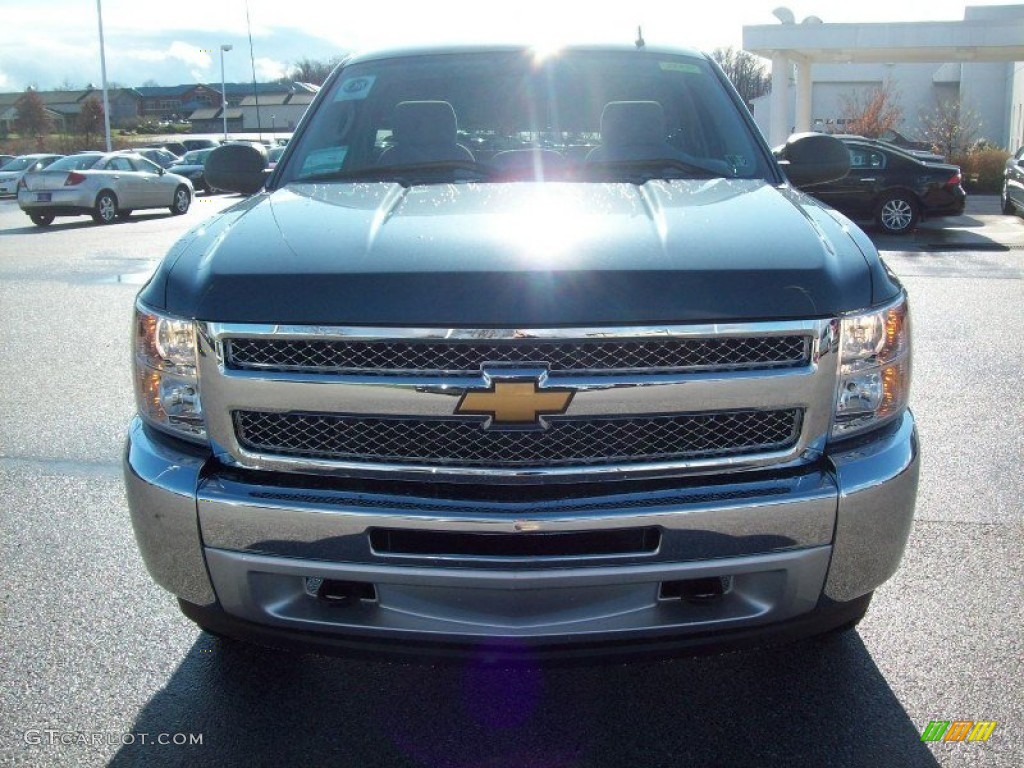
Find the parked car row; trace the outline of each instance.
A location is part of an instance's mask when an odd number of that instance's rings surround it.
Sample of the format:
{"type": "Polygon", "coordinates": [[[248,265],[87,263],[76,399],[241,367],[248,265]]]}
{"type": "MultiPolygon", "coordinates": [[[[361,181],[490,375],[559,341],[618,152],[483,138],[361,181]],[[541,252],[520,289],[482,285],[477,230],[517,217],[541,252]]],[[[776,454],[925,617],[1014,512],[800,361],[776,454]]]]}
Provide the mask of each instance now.
{"type": "MultiPolygon", "coordinates": [[[[206,158],[208,151],[200,155],[190,155],[186,161],[185,155],[200,150],[209,150],[217,147],[225,142],[209,138],[187,138],[180,141],[153,142],[144,146],[121,150],[117,152],[141,155],[155,164],[165,169],[170,169],[172,165],[195,164],[197,158],[206,158]]],[[[58,153],[33,153],[19,156],[0,154],[0,196],[16,196],[18,181],[26,173],[42,170],[49,164],[65,156],[58,153]]],[[[250,143],[261,148],[265,153],[277,147],[282,147],[287,143],[287,139],[278,138],[268,142],[251,142],[239,139],[231,139],[227,143],[250,143]]]]}
{"type": "Polygon", "coordinates": [[[18,205],[38,227],[49,226],[57,216],[90,215],[96,223],[109,224],[128,217],[136,209],[168,208],[173,215],[181,215],[189,210],[194,192],[192,182],[187,178],[167,171],[139,154],[121,151],[110,153],[88,152],[59,158],[44,168],[26,173],[17,182],[18,205]]]}
{"type": "MultiPolygon", "coordinates": [[[[966,198],[960,167],[934,160],[939,156],[859,136],[841,135],[836,137],[846,145],[850,155],[850,172],[841,179],[808,187],[804,191],[854,219],[873,219],[880,232],[897,235],[911,232],[922,219],[960,215],[964,209],[966,198]]],[[[205,161],[220,142],[210,139],[186,139],[181,142],[166,142],[131,150],[120,150],[113,154],[147,159],[150,164],[190,181],[189,202],[193,193],[217,191],[205,179],[205,161]],[[173,148],[184,149],[181,157],[174,153],[173,148]]],[[[56,170],[73,172],[101,170],[98,165],[110,166],[111,157],[99,152],[85,152],[65,157],[59,154],[39,153],[18,156],[0,155],[0,196],[18,195],[21,205],[20,183],[27,175],[39,173],[55,163],[62,163],[56,170]]],[[[69,208],[43,198],[52,189],[27,189],[24,208],[41,227],[51,223],[54,216],[87,213],[107,223],[111,220],[97,213],[97,200],[83,203],[81,197],[73,194],[75,214],[59,212],[69,208]],[[43,197],[28,200],[28,193],[35,193],[43,197]]],[[[1001,211],[1009,216],[1024,211],[1024,151],[1024,146],[1007,161],[1001,195],[1001,211]]],[[[133,193],[126,190],[117,196],[117,211],[124,217],[137,208],[150,207],[147,202],[138,203],[133,193]]],[[[268,168],[273,168],[284,150],[283,144],[267,151],[268,168]]],[[[153,174],[151,167],[133,168],[131,172],[153,174]]],[[[72,192],[85,194],[93,189],[86,184],[72,192]]],[[[40,185],[42,178],[59,178],[53,174],[33,179],[33,185],[40,185]]],[[[65,202],[70,198],[66,190],[61,190],[58,199],[65,202]]],[[[124,163],[119,163],[122,173],[128,171],[124,163]]],[[[165,203],[161,201],[152,207],[163,207],[165,203]]]]}

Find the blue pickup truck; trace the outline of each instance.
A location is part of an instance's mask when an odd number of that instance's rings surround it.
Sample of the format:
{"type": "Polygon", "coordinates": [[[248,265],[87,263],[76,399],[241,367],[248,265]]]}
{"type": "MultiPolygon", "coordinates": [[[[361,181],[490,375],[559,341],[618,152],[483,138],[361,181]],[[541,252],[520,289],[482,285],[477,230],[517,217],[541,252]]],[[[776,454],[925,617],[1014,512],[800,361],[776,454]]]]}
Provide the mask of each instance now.
{"type": "Polygon", "coordinates": [[[124,478],[140,551],[154,579],[178,598],[183,613],[212,633],[283,647],[420,657],[486,652],[493,658],[532,659],[675,652],[788,639],[853,627],[900,562],[912,520],[919,466],[917,435],[908,404],[911,364],[908,298],[867,237],[849,220],[795,188],[846,173],[848,152],[831,136],[795,135],[775,157],[721,70],[702,53],[644,47],[571,48],[543,53],[526,48],[439,48],[365,54],[343,61],[319,93],[272,173],[260,153],[239,144],[214,150],[205,169],[212,185],[248,196],[187,234],[173,247],[137,298],[133,343],[138,413],[128,436],[124,478]]]}

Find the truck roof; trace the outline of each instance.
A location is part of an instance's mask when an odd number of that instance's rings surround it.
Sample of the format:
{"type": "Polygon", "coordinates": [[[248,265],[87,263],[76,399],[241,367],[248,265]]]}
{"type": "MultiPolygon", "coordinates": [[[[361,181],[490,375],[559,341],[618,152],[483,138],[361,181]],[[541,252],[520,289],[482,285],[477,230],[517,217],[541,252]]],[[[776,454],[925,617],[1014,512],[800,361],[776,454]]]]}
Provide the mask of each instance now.
{"type": "Polygon", "coordinates": [[[640,49],[634,44],[603,44],[569,45],[553,48],[539,45],[523,44],[461,44],[439,45],[429,45],[376,49],[353,53],[345,63],[364,62],[388,58],[469,53],[507,53],[537,51],[558,51],[627,52],[632,51],[668,55],[685,55],[703,58],[707,55],[697,49],[677,47],[646,45],[640,49]]]}

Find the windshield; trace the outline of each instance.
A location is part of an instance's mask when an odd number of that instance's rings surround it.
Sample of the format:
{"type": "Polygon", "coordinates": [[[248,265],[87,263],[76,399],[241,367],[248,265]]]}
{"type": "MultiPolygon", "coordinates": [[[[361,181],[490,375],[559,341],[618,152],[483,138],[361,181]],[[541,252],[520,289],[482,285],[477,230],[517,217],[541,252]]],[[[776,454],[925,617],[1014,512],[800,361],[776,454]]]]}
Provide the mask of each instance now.
{"type": "Polygon", "coordinates": [[[77,155],[67,156],[56,161],[47,167],[47,170],[60,171],[66,171],[85,170],[93,167],[105,156],[101,154],[90,154],[86,155],[77,155]]]}
{"type": "Polygon", "coordinates": [[[699,57],[640,51],[571,51],[540,60],[532,52],[504,51],[408,56],[360,62],[344,67],[320,101],[274,185],[306,180],[395,180],[417,183],[469,180],[485,181],[527,179],[624,180],[659,178],[765,178],[771,173],[759,143],[737,105],[707,61],[699,57]]]}
{"type": "Polygon", "coordinates": [[[214,149],[211,147],[187,152],[180,160],[178,164],[203,164],[208,156],[214,149]]]}
{"type": "Polygon", "coordinates": [[[3,166],[2,170],[7,171],[21,171],[29,168],[39,162],[42,158],[38,156],[22,156],[10,161],[5,165],[3,166]]]}

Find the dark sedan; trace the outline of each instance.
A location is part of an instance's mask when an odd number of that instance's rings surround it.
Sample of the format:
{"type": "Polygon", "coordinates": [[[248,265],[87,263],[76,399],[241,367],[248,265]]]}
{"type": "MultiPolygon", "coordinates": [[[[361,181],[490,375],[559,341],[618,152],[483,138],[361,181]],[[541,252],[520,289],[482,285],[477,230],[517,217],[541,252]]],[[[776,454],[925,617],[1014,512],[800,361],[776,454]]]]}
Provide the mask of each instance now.
{"type": "Polygon", "coordinates": [[[963,214],[966,199],[960,168],[950,164],[923,161],[889,144],[859,137],[840,137],[850,153],[851,169],[842,179],[806,188],[806,192],[854,219],[873,219],[882,232],[890,234],[905,234],[913,230],[921,219],[963,214]]]}
{"type": "Polygon", "coordinates": [[[1024,147],[1021,147],[1006,163],[1001,198],[1002,210],[1004,214],[1012,215],[1024,211],[1024,147]]]}
{"type": "Polygon", "coordinates": [[[215,148],[211,147],[189,151],[168,169],[172,172],[185,177],[191,180],[196,191],[212,192],[213,190],[206,181],[204,173],[206,159],[215,148]]]}
{"type": "Polygon", "coordinates": [[[122,152],[132,153],[140,155],[166,170],[172,165],[180,161],[182,157],[166,149],[158,147],[143,147],[134,149],[122,150],[122,152]]]}

